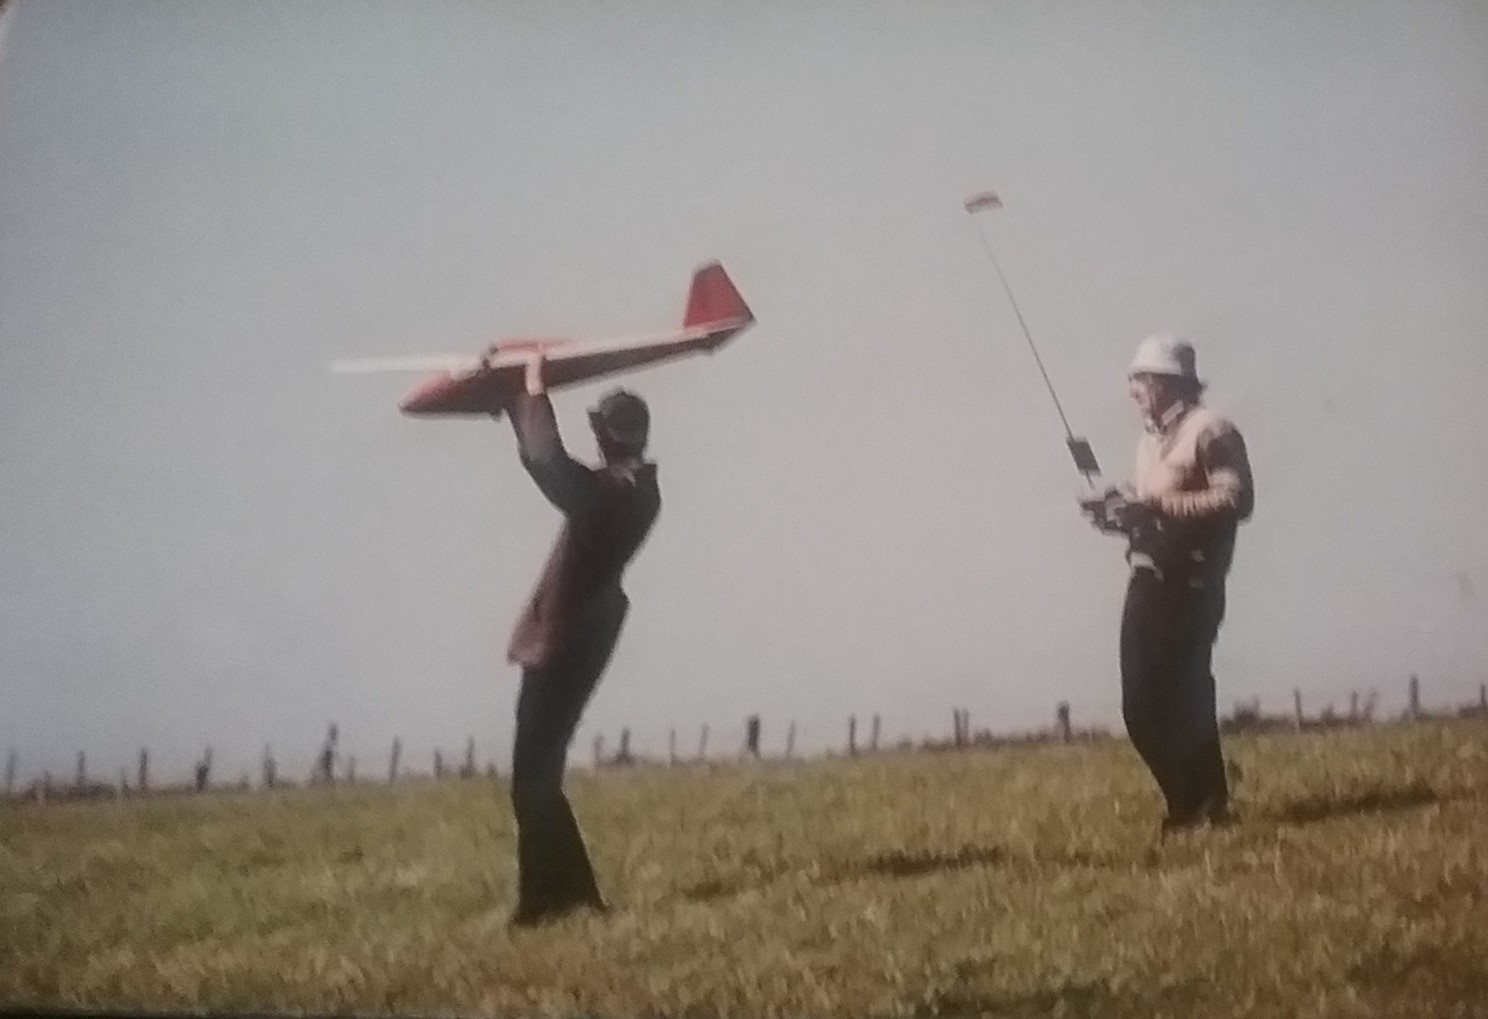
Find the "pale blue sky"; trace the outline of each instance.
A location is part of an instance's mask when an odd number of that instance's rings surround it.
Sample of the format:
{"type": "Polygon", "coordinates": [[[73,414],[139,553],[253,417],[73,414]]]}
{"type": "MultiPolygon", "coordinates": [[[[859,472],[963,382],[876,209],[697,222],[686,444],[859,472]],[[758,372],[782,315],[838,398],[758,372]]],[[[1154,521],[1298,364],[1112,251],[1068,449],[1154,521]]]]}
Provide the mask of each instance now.
{"type": "MultiPolygon", "coordinates": [[[[1259,487],[1256,518],[1242,531],[1217,661],[1221,705],[1256,696],[1281,711],[1298,685],[1313,706],[1373,688],[1394,708],[1414,670],[1429,702],[1468,701],[1488,675],[1488,561],[1479,521],[1488,493],[1488,7],[1465,2],[1253,3],[100,4],[17,0],[0,74],[0,748],[16,747],[25,772],[70,773],[76,749],[110,776],[145,744],[177,775],[210,743],[224,778],[255,770],[265,742],[299,775],[332,718],[364,770],[380,771],[395,733],[411,767],[461,752],[467,735],[505,768],[517,678],[501,651],[559,522],[519,469],[505,424],[402,419],[395,403],[417,378],[328,376],[335,357],[471,351],[499,335],[634,333],[673,323],[695,264],[721,258],[760,322],[719,356],[653,369],[630,380],[652,402],[665,510],[628,578],[634,613],[579,739],[629,725],[639,750],[664,753],[668,725],[733,750],[748,711],[762,712],[771,750],[793,717],[806,747],[841,742],[848,712],[883,714],[886,736],[947,731],[953,705],[995,729],[1043,725],[1064,697],[1080,721],[1119,725],[1115,638],[1124,577],[1119,545],[1085,526],[1058,421],[960,200],[992,187],[1007,204],[989,223],[997,250],[1068,411],[1113,476],[1125,474],[1138,431],[1122,370],[1144,333],[1173,328],[1192,337],[1215,404],[1233,415],[1250,442],[1259,487]]],[[[571,449],[592,454],[582,415],[598,385],[557,398],[571,449]]]]}

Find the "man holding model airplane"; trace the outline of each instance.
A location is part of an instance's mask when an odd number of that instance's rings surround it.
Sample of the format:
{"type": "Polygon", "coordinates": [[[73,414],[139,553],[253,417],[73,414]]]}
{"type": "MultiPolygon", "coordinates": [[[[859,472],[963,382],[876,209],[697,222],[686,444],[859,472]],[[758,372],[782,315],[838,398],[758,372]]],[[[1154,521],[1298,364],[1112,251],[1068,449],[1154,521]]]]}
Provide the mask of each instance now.
{"type": "Polygon", "coordinates": [[[565,522],[535,590],[517,624],[508,649],[508,660],[523,669],[517,705],[511,793],[518,831],[519,901],[512,923],[528,926],[582,907],[606,910],[579,829],[562,787],[567,751],[578,723],[616,644],[630,602],[621,587],[622,573],[647,536],[661,508],[655,464],[642,459],[649,431],[649,409],[639,397],[623,389],[611,390],[588,415],[604,464],[596,469],[573,460],[563,447],[543,376],[544,358],[539,349],[526,361],[525,390],[492,414],[508,413],[517,438],[520,460],[545,497],[564,514],[565,522]]]}

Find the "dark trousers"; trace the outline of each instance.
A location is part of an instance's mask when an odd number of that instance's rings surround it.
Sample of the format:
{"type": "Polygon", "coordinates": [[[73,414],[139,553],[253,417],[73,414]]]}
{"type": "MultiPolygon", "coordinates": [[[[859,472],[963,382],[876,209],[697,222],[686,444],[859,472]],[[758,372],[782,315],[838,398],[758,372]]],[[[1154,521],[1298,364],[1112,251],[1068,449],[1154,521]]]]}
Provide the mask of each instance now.
{"type": "Polygon", "coordinates": [[[584,905],[599,907],[603,904],[579,828],[562,787],[568,749],[581,716],[614,649],[625,614],[625,605],[612,603],[602,611],[592,612],[544,666],[524,669],[518,700],[511,786],[511,796],[518,829],[519,899],[515,917],[530,922],[584,905]]]}
{"type": "Polygon", "coordinates": [[[1223,817],[1228,808],[1228,793],[1217,722],[1215,683],[1211,669],[1212,648],[1225,610],[1222,580],[1209,587],[1193,587],[1186,578],[1162,579],[1148,569],[1136,569],[1130,579],[1123,612],[1120,641],[1123,716],[1129,737],[1165,796],[1169,822],[1184,823],[1223,817]]]}

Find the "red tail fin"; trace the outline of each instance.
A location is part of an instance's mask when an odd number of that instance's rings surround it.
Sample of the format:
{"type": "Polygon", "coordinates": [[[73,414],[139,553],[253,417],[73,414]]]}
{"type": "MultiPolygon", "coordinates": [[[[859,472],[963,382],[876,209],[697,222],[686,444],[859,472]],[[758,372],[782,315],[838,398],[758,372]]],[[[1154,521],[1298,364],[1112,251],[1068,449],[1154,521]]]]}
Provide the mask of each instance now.
{"type": "Polygon", "coordinates": [[[710,262],[698,268],[693,277],[683,324],[687,328],[732,320],[753,321],[753,315],[719,262],[710,262]]]}

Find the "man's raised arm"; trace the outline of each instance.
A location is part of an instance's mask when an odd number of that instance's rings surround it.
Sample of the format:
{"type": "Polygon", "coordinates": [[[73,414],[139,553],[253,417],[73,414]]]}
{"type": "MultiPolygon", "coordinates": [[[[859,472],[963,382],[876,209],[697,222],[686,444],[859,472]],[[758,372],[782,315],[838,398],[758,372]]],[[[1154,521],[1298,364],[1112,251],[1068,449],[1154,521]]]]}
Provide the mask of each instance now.
{"type": "Polygon", "coordinates": [[[561,440],[554,411],[543,380],[543,358],[539,352],[526,364],[525,391],[517,396],[508,410],[518,445],[521,462],[545,496],[554,506],[568,516],[580,512],[593,496],[597,484],[591,471],[568,455],[561,440]]]}

